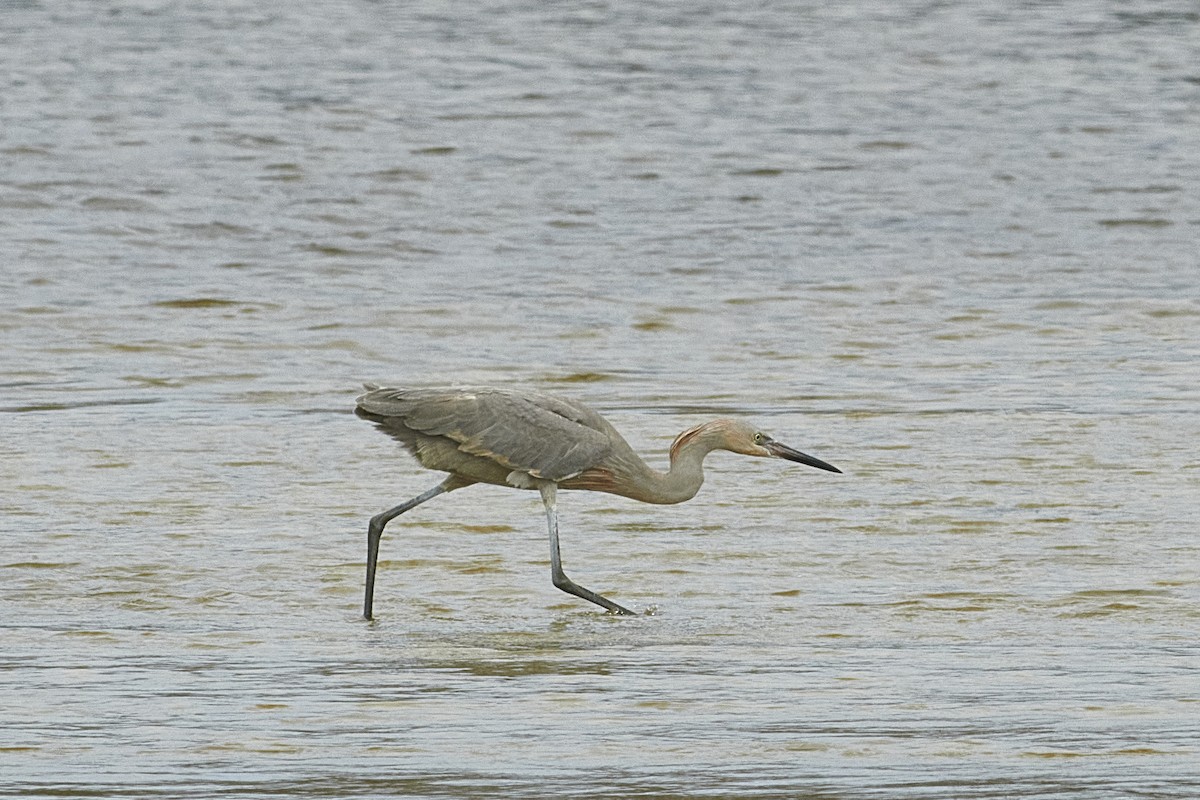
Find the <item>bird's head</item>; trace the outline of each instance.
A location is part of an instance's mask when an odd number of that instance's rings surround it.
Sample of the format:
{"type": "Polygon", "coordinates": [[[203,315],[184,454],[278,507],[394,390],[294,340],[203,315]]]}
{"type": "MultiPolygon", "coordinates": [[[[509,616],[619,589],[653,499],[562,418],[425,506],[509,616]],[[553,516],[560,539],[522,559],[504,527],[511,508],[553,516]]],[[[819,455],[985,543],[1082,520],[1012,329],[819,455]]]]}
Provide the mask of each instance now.
{"type": "Polygon", "coordinates": [[[744,422],[736,420],[717,420],[716,425],[722,436],[720,446],[733,452],[752,456],[781,458],[831,472],[840,473],[838,468],[777,441],[762,431],[744,422]]]}
{"type": "Polygon", "coordinates": [[[763,458],[781,458],[840,474],[840,469],[773,439],[755,427],[739,420],[713,420],[680,433],[671,446],[672,457],[680,449],[694,439],[708,439],[708,449],[717,449],[740,453],[744,456],[755,456],[763,458]]]}

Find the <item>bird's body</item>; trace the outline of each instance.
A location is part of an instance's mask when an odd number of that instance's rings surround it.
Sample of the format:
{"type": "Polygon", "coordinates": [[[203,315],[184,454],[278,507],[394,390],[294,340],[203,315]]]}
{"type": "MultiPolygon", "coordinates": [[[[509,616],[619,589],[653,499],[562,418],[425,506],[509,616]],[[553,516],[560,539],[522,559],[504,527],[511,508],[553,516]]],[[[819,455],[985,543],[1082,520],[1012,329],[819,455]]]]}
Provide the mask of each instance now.
{"type": "Polygon", "coordinates": [[[632,612],[566,579],[559,560],[555,496],[557,488],[602,491],[649,503],[674,504],[693,498],[703,482],[702,461],[711,450],[724,449],[748,455],[781,457],[834,472],[838,469],[783,445],[741,421],[717,419],[686,430],[676,438],[670,449],[670,471],[663,473],[646,464],[607,420],[582,403],[545,394],[486,388],[399,389],[367,386],[368,392],[358,397],[356,412],[401,442],[425,467],[450,474],[435,488],[372,519],[368,537],[368,575],[364,617],[371,619],[375,565],[382,528],[396,516],[441,493],[480,483],[541,491],[550,527],[553,581],[557,587],[619,613],[632,612]]]}

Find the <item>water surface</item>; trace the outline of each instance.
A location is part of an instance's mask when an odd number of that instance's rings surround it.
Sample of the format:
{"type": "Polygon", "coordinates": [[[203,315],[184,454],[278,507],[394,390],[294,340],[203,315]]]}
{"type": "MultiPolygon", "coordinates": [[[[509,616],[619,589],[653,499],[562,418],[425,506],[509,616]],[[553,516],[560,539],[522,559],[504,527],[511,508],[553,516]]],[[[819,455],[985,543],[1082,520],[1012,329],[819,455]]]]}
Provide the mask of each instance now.
{"type": "Polygon", "coordinates": [[[1200,466],[1200,309],[1196,262],[1200,20],[1190,3],[1050,4],[1001,9],[972,3],[677,5],[488,3],[450,10],[442,4],[20,3],[0,8],[0,537],[0,797],[301,797],[1190,798],[1199,794],[1200,466]],[[711,416],[742,416],[847,474],[715,454],[699,497],[675,508],[575,492],[560,496],[565,564],[575,580],[647,615],[610,617],[552,587],[537,495],[479,486],[437,500],[388,527],[372,625],[360,620],[366,518],[437,482],[349,410],[364,381],[491,383],[565,393],[596,405],[659,467],[674,433],[711,416]]]}

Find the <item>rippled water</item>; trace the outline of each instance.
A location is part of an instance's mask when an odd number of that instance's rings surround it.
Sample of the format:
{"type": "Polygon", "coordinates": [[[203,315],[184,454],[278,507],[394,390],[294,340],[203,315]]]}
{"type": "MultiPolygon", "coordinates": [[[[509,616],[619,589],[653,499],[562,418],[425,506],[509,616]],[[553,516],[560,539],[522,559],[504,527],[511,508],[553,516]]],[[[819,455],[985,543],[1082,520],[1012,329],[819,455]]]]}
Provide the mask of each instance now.
{"type": "Polygon", "coordinates": [[[1196,275],[1200,172],[1200,16],[1192,3],[944,4],[589,4],[8,3],[0,13],[0,673],[0,797],[303,797],[1190,798],[1200,794],[1200,458],[1200,281],[1196,275]],[[657,465],[676,431],[713,415],[739,415],[847,471],[844,476],[715,453],[701,495],[675,508],[577,492],[560,495],[565,565],[580,583],[650,614],[616,619],[551,587],[541,506],[534,494],[474,486],[394,521],[384,539],[375,624],[359,620],[366,519],[438,481],[349,412],[361,381],[498,383],[569,394],[595,404],[657,465]]]}

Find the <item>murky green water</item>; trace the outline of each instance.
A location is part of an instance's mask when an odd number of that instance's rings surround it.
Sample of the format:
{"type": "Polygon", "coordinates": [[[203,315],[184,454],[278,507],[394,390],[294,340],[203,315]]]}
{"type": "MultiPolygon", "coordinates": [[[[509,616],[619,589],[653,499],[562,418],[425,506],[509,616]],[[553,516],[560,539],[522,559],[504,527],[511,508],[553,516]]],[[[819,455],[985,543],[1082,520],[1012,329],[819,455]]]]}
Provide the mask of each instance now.
{"type": "Polygon", "coordinates": [[[969,4],[682,6],[495,4],[450,10],[440,4],[24,3],[0,8],[0,592],[0,797],[1191,798],[1200,793],[1200,457],[1200,281],[1196,276],[1200,18],[1188,3],[1047,5],[1008,10],[969,4]],[[713,415],[738,415],[847,471],[845,476],[716,453],[699,497],[675,508],[575,492],[559,496],[565,565],[577,581],[650,615],[615,619],[553,589],[537,495],[478,486],[434,501],[388,527],[372,625],[359,620],[367,518],[437,482],[349,411],[361,381],[497,383],[571,394],[600,407],[659,466],[675,432],[713,415]]]}

